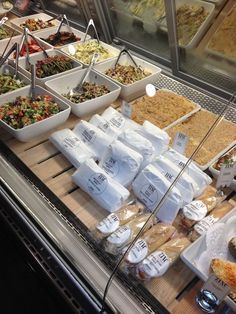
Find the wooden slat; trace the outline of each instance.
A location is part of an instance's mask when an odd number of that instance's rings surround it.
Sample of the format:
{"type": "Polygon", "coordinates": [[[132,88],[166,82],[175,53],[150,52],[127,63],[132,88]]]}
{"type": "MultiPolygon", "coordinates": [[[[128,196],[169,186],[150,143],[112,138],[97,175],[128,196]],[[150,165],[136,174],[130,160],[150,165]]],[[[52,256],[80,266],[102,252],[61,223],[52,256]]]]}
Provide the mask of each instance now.
{"type": "Polygon", "coordinates": [[[71,169],[70,169],[64,173],[54,178],[47,182],[46,183],[47,186],[60,198],[68,194],[69,191],[76,187],[71,178],[71,175],[74,173],[75,169],[73,168],[71,169]]]}

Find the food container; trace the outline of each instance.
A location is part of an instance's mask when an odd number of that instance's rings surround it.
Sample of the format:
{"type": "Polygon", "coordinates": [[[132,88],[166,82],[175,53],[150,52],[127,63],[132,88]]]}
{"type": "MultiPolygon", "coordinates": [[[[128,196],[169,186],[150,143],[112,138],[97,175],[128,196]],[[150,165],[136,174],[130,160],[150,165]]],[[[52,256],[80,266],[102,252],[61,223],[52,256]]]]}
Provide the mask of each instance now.
{"type": "Polygon", "coordinates": [[[53,79],[45,83],[47,89],[53,92],[65,102],[70,105],[74,114],[81,117],[91,113],[101,108],[104,108],[108,106],[117,99],[121,90],[119,86],[112,81],[106,78],[100,74],[92,70],[89,75],[87,81],[101,85],[106,85],[110,92],[102,96],[77,104],[72,102],[61,94],[67,94],[70,90],[72,88],[76,87],[80,81],[86,69],[78,71],[65,75],[61,78],[53,79]]]}
{"type": "MultiPolygon", "coordinates": [[[[55,46],[48,43],[44,40],[46,39],[51,35],[56,33],[58,29],[58,27],[51,27],[51,28],[38,31],[35,35],[49,45],[51,46],[49,47],[55,47],[60,48],[68,46],[68,44],[67,44],[60,46],[55,46]]],[[[63,25],[61,28],[60,32],[70,32],[72,31],[75,35],[76,36],[80,38],[81,39],[73,43],[78,43],[84,39],[85,35],[85,33],[78,30],[72,27],[68,27],[68,25],[63,25]]],[[[91,38],[90,37],[88,34],[87,39],[91,38]]]]}
{"type": "MultiPolygon", "coordinates": [[[[112,79],[113,81],[121,87],[121,91],[120,96],[124,99],[128,101],[144,94],[145,94],[145,86],[150,83],[155,83],[158,79],[160,72],[161,74],[161,69],[158,67],[146,61],[135,56],[133,56],[133,58],[137,64],[137,65],[143,67],[141,68],[151,73],[152,74],[148,76],[143,79],[140,80],[128,85],[125,85],[116,81],[112,79]]],[[[95,65],[94,69],[105,76],[106,78],[111,79],[110,77],[104,74],[106,70],[107,70],[115,66],[116,60],[117,59],[113,59],[113,60],[106,61],[100,64],[95,65]]],[[[124,65],[133,65],[133,64],[129,56],[125,55],[122,55],[119,60],[119,64],[124,65]]]]}
{"type": "MultiPolygon", "coordinates": [[[[220,173],[221,172],[214,167],[216,165],[217,161],[213,163],[209,168],[210,171],[215,179],[217,179],[220,173]]],[[[236,191],[236,179],[234,179],[230,186],[231,189],[235,191],[236,191]]],[[[230,151],[225,154],[228,155],[226,154],[230,152],[230,151]]]]}
{"type": "MultiPolygon", "coordinates": [[[[96,62],[96,64],[99,64],[105,62],[114,58],[118,57],[120,50],[112,46],[100,41],[100,44],[105,48],[109,51],[108,52],[112,54],[112,57],[111,57],[107,59],[96,62]]],[[[88,66],[88,64],[74,57],[72,53],[70,51],[70,47],[68,45],[65,47],[61,48],[62,51],[67,54],[74,58],[80,62],[85,66],[88,66]]],[[[78,42],[70,45],[74,46],[76,49],[76,46],[81,44],[83,44],[78,42]]],[[[94,40],[90,40],[92,41],[96,41],[96,39],[94,40]]]]}
{"type": "MultiPolygon", "coordinates": [[[[6,95],[8,96],[15,92],[16,91],[21,90],[27,88],[27,85],[30,85],[30,79],[26,77],[26,76],[19,72],[18,73],[17,77],[26,84],[26,86],[18,88],[19,89],[15,90],[2,94],[0,94],[0,99],[6,95]]],[[[0,74],[8,74],[13,76],[15,72],[15,69],[11,66],[7,64],[4,64],[0,69],[0,74]]]]}
{"type": "MultiPolygon", "coordinates": [[[[46,81],[59,77],[64,76],[62,75],[67,74],[82,68],[82,65],[77,61],[71,58],[71,59],[73,63],[73,69],[69,70],[53,75],[43,78],[38,78],[36,75],[36,84],[39,85],[43,86],[46,81]]],[[[31,77],[29,66],[28,66],[26,57],[24,57],[19,59],[19,69],[23,74],[29,78],[31,77]]],[[[38,60],[42,60],[46,58],[43,52],[39,52],[39,53],[34,54],[30,57],[30,61],[32,64],[36,64],[38,60]]],[[[60,51],[55,49],[47,50],[47,55],[48,53],[49,57],[54,56],[64,56],[69,57],[60,51]]]]}
{"type": "Polygon", "coordinates": [[[0,40],[0,41],[8,39],[9,41],[9,37],[10,38],[13,31],[14,31],[14,36],[16,36],[20,34],[21,33],[10,26],[6,24],[5,24],[1,26],[0,27],[1,28],[5,29],[9,32],[9,36],[5,38],[1,39],[0,40]]]}
{"type": "MultiPolygon", "coordinates": [[[[6,123],[0,119],[0,126],[2,127],[18,140],[23,142],[27,142],[36,137],[52,129],[65,122],[69,116],[71,108],[63,101],[59,98],[53,94],[42,88],[43,87],[36,86],[36,95],[49,95],[53,97],[55,101],[59,106],[61,110],[60,112],[45,119],[24,127],[20,129],[15,129],[10,126],[6,123]]],[[[31,87],[29,86],[25,88],[14,92],[10,94],[6,95],[0,99],[0,106],[4,105],[5,103],[12,102],[19,96],[29,96],[31,93],[31,87]]]]}
{"type": "MultiPolygon", "coordinates": [[[[13,19],[11,20],[11,24],[13,28],[19,30],[21,32],[23,32],[23,27],[19,26],[27,20],[30,19],[40,19],[44,21],[46,21],[54,17],[42,12],[41,13],[30,15],[18,18],[13,19]]],[[[55,20],[52,21],[56,27],[57,26],[60,24],[60,21],[59,21],[55,19],[55,20]]],[[[33,31],[33,33],[40,31],[42,30],[36,30],[38,31],[33,31]]],[[[49,27],[50,28],[54,26],[49,27]]]]}
{"type": "Polygon", "coordinates": [[[13,6],[13,5],[11,2],[11,7],[10,5],[8,9],[6,9],[4,8],[1,0],[0,5],[0,18],[4,17],[6,14],[7,13],[11,10],[12,10],[13,6]]]}
{"type": "MultiPolygon", "coordinates": [[[[203,280],[205,281],[207,280],[207,276],[201,271],[196,267],[196,260],[202,253],[202,252],[206,250],[205,239],[204,241],[205,235],[203,235],[199,238],[192,244],[187,248],[184,251],[181,255],[181,258],[188,267],[199,277],[203,280]]],[[[236,215],[236,208],[234,209],[233,209],[220,220],[219,222],[227,222],[231,217],[235,217],[236,215]]],[[[230,297],[226,297],[225,300],[228,305],[236,312],[236,304],[230,297]]]]}
{"type": "MultiPolygon", "coordinates": [[[[186,4],[190,5],[194,5],[203,6],[208,13],[207,17],[206,18],[200,26],[195,34],[192,38],[187,45],[183,46],[185,48],[191,49],[197,46],[197,45],[206,31],[207,31],[215,15],[215,5],[212,3],[206,1],[198,0],[177,0],[176,3],[176,10],[178,10],[181,6],[186,4]]],[[[161,30],[167,32],[167,27],[166,20],[163,20],[160,27],[161,30]]]]}

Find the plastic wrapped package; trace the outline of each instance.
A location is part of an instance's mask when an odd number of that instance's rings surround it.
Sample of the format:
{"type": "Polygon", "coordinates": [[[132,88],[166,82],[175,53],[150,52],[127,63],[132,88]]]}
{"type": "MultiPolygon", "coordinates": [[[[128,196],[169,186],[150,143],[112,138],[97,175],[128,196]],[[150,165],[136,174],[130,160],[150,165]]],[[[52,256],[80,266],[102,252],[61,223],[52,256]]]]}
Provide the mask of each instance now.
{"type": "Polygon", "coordinates": [[[137,216],[144,212],[144,205],[138,202],[133,203],[135,204],[126,205],[124,206],[115,213],[110,214],[96,225],[96,226],[92,233],[93,233],[94,237],[96,240],[100,240],[108,236],[115,231],[121,226],[127,223],[137,216]]]}
{"type": "Polygon", "coordinates": [[[139,264],[137,266],[135,272],[137,278],[141,280],[147,280],[164,275],[169,268],[179,257],[181,253],[191,242],[185,237],[181,238],[172,239],[160,247],[159,249],[152,253],[139,264]]]}
{"type": "Polygon", "coordinates": [[[88,149],[92,151],[96,157],[96,159],[100,160],[104,152],[113,140],[112,137],[111,137],[107,135],[102,131],[98,128],[87,122],[83,120],[82,120],[74,127],[73,131],[84,143],[88,148],[88,149]]]}
{"type": "Polygon", "coordinates": [[[110,125],[115,129],[116,129],[119,134],[123,132],[122,131],[129,128],[130,129],[134,130],[140,127],[137,123],[126,117],[122,114],[113,108],[112,107],[108,107],[102,114],[101,116],[106,120],[107,120],[110,125]]]}
{"type": "MultiPolygon", "coordinates": [[[[190,203],[198,192],[198,186],[190,176],[185,173],[183,173],[178,179],[175,186],[178,188],[185,203],[186,204],[190,203]]],[[[163,156],[160,156],[154,160],[152,164],[161,172],[170,183],[172,183],[178,175],[181,170],[173,163],[169,160],[163,156]]]]}
{"type": "Polygon", "coordinates": [[[137,174],[143,161],[143,157],[139,153],[128,147],[119,141],[115,139],[109,146],[105,152],[99,164],[100,167],[111,177],[122,185],[126,187],[130,185],[134,178],[137,174]]]}
{"type": "Polygon", "coordinates": [[[98,203],[102,207],[108,211],[113,212],[117,210],[123,206],[130,194],[128,190],[121,185],[110,177],[105,171],[98,166],[94,160],[89,159],[83,163],[79,168],[72,176],[73,181],[84,191],[90,195],[92,199],[98,203]]]}
{"type": "Polygon", "coordinates": [[[211,213],[196,224],[194,225],[193,230],[189,233],[188,238],[193,242],[197,239],[202,235],[206,233],[209,228],[218,221],[229,212],[233,209],[234,206],[231,204],[225,201],[213,209],[211,213]]]}
{"type": "MultiPolygon", "coordinates": [[[[184,172],[187,174],[195,181],[198,186],[198,194],[195,193],[195,197],[196,197],[202,194],[206,187],[212,183],[212,179],[205,173],[192,161],[184,172]]],[[[163,155],[171,161],[177,166],[181,169],[184,167],[188,160],[188,158],[174,150],[175,149],[170,149],[165,152],[164,153],[163,155]]]]}
{"type": "Polygon", "coordinates": [[[128,129],[124,131],[119,135],[118,140],[119,140],[127,146],[141,154],[143,158],[143,161],[140,167],[142,169],[149,164],[152,160],[153,159],[155,150],[151,142],[146,138],[136,132],[136,131],[128,129]]]}
{"type": "MultiPolygon", "coordinates": [[[[147,208],[151,211],[155,210],[160,201],[170,186],[170,182],[163,176],[157,168],[152,165],[147,165],[138,175],[133,182],[132,186],[134,193],[139,200],[144,203],[147,208]]],[[[176,187],[173,187],[156,216],[163,222],[171,224],[174,220],[179,210],[182,206],[183,202],[181,195],[179,191],[176,187]]]]}
{"type": "Polygon", "coordinates": [[[94,158],[95,154],[87,148],[87,147],[76,135],[76,134],[69,129],[63,129],[52,133],[49,139],[53,144],[71,163],[74,167],[78,168],[81,164],[82,163],[89,158],[94,158]]]}
{"type": "Polygon", "coordinates": [[[137,134],[138,133],[147,139],[151,142],[155,150],[155,155],[159,156],[160,155],[165,152],[168,148],[169,142],[170,142],[170,138],[168,134],[167,133],[148,121],[144,121],[143,126],[136,130],[137,134]]]}
{"type": "MultiPolygon", "coordinates": [[[[146,214],[143,214],[138,216],[126,224],[120,227],[107,238],[104,245],[106,251],[111,254],[116,255],[120,253],[125,246],[132,242],[144,225],[149,217],[150,217],[150,213],[146,214]]],[[[155,223],[155,219],[154,217],[150,219],[148,223],[147,228],[149,228],[155,223]]]]}
{"type": "Polygon", "coordinates": [[[208,196],[207,194],[199,197],[198,198],[187,205],[184,206],[179,213],[174,223],[175,227],[180,226],[186,229],[190,229],[193,225],[200,221],[205,217],[218,205],[222,202],[223,202],[226,197],[222,192],[220,192],[213,195],[208,196]]]}
{"type": "Polygon", "coordinates": [[[89,122],[90,123],[101,130],[105,133],[110,136],[114,139],[116,139],[118,137],[119,133],[116,128],[113,127],[111,123],[110,123],[103,117],[97,114],[96,114],[94,115],[93,115],[89,122]]]}
{"type": "Polygon", "coordinates": [[[150,254],[162,245],[169,240],[176,230],[172,225],[170,225],[162,223],[158,223],[145,232],[141,238],[137,240],[125,257],[125,261],[128,265],[132,265],[136,264],[140,262],[150,254]]]}

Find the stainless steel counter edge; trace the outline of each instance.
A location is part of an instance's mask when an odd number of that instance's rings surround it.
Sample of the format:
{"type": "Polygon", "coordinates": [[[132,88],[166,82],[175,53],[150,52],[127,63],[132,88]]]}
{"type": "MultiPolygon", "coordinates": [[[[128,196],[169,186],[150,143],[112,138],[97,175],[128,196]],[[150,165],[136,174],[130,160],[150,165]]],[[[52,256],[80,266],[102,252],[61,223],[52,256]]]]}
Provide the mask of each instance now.
{"type": "MultiPolygon", "coordinates": [[[[2,183],[6,185],[22,205],[31,215],[34,219],[50,237],[69,259],[73,264],[98,293],[102,297],[107,282],[109,277],[110,273],[93,253],[79,237],[55,211],[54,213],[47,203],[21,174],[0,155],[0,170],[2,183]]],[[[115,312],[126,313],[145,313],[146,311],[120,283],[115,278],[108,292],[107,302],[115,312]]],[[[65,264],[62,258],[59,256],[60,260],[71,273],[69,266],[65,264]]]]}

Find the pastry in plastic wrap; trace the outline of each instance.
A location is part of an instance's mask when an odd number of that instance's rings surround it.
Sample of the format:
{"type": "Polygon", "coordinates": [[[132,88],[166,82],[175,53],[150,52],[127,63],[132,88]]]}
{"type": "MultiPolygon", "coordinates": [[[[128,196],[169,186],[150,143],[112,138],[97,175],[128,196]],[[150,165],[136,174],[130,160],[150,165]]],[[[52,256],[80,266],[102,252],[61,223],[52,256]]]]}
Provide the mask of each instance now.
{"type": "Polygon", "coordinates": [[[212,196],[201,196],[187,205],[184,206],[179,213],[174,223],[175,227],[180,226],[184,228],[189,229],[195,224],[200,221],[205,217],[218,205],[222,202],[223,202],[226,197],[222,192],[219,192],[212,196]]]}
{"type": "Polygon", "coordinates": [[[211,265],[210,266],[215,275],[231,288],[233,293],[236,293],[236,263],[216,258],[211,261],[211,265]]]}
{"type": "MultiPolygon", "coordinates": [[[[123,248],[131,242],[132,242],[144,225],[149,217],[150,217],[150,213],[146,214],[143,214],[138,216],[126,224],[120,227],[106,239],[105,245],[105,250],[109,253],[115,255],[120,253],[123,248]]],[[[152,226],[155,222],[155,218],[151,218],[148,223],[147,228],[152,226]]]]}
{"type": "Polygon", "coordinates": [[[191,242],[185,237],[181,238],[172,239],[160,247],[159,249],[152,253],[139,264],[137,266],[135,271],[137,279],[143,280],[147,280],[164,275],[169,268],[179,257],[181,253],[186,247],[190,245],[191,242]]]}
{"type": "Polygon", "coordinates": [[[79,168],[72,176],[73,181],[84,191],[90,195],[101,207],[105,208],[108,212],[113,212],[117,210],[123,206],[125,202],[128,198],[130,194],[128,190],[121,185],[110,177],[105,171],[98,166],[94,160],[89,159],[83,163],[79,168]]]}
{"type": "Polygon", "coordinates": [[[108,135],[115,139],[117,138],[120,132],[118,132],[116,128],[112,126],[112,124],[108,122],[105,118],[97,114],[93,115],[89,122],[90,123],[101,130],[108,135]]]}
{"type": "Polygon", "coordinates": [[[189,233],[188,237],[192,242],[199,238],[202,235],[214,224],[225,215],[233,209],[233,205],[225,201],[214,208],[211,213],[196,224],[193,226],[193,230],[189,233]]]}
{"type": "Polygon", "coordinates": [[[128,187],[131,183],[137,174],[140,168],[143,158],[139,153],[128,147],[119,141],[115,139],[108,147],[104,153],[99,165],[109,176],[118,182],[123,186],[128,187]]]}
{"type": "Polygon", "coordinates": [[[236,236],[234,237],[229,241],[228,246],[229,250],[231,255],[236,259],[236,236]]]}
{"type": "Polygon", "coordinates": [[[136,202],[136,203],[124,206],[115,213],[110,214],[96,225],[95,230],[92,232],[96,240],[100,240],[108,236],[112,233],[116,231],[119,227],[127,223],[143,212],[144,208],[143,204],[136,202]]]}
{"type": "Polygon", "coordinates": [[[137,240],[128,253],[125,258],[126,263],[130,265],[136,264],[140,262],[150,254],[166,242],[167,242],[169,238],[173,235],[176,230],[172,225],[170,225],[162,223],[158,223],[151,228],[147,231],[145,232],[141,238],[137,240]]]}

